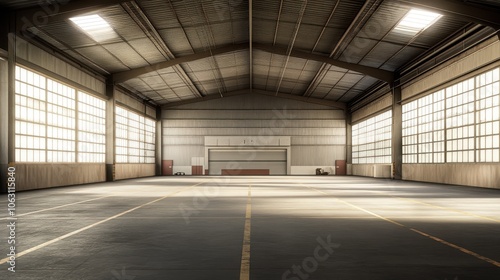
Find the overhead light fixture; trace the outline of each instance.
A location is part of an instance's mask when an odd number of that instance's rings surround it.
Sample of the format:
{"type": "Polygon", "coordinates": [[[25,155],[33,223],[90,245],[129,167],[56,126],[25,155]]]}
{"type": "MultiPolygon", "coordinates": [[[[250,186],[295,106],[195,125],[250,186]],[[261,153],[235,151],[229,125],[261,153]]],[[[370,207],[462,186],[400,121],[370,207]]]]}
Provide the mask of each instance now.
{"type": "Polygon", "coordinates": [[[431,12],[419,9],[411,9],[405,16],[394,29],[395,31],[411,35],[414,35],[426,29],[432,25],[443,16],[440,14],[431,12]]]}
{"type": "Polygon", "coordinates": [[[95,15],[90,15],[70,18],[70,20],[76,24],[80,28],[88,35],[97,42],[101,42],[116,38],[118,35],[109,24],[108,22],[98,15],[94,14],[95,15]]]}

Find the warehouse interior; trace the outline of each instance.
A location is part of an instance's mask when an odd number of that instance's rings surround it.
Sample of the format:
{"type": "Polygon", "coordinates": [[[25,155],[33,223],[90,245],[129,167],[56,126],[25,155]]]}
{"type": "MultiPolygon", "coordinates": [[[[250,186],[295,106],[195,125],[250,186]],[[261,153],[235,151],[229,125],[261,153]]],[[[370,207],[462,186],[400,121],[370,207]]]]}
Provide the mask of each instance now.
{"type": "MultiPolygon", "coordinates": [[[[58,279],[243,279],[488,279],[500,275],[500,192],[500,2],[493,0],[298,0],[0,0],[0,182],[1,194],[17,193],[20,219],[26,230],[18,235],[28,241],[21,245],[18,279],[58,279]],[[310,257],[318,242],[324,245],[331,233],[338,255],[325,246],[329,259],[310,257]],[[85,258],[112,243],[122,249],[110,250],[93,262],[85,258]],[[44,221],[69,222],[55,231],[44,227],[44,221]],[[178,246],[194,243],[191,255],[166,241],[174,239],[178,246]],[[386,249],[359,246],[369,241],[386,243],[386,249]],[[150,227],[146,242],[133,234],[144,234],[137,227],[150,227]],[[414,233],[413,239],[398,235],[398,230],[414,233]],[[42,259],[52,251],[59,252],[52,261],[42,259]],[[360,262],[356,256],[380,255],[360,262]],[[306,272],[290,267],[301,263],[306,272]],[[417,256],[400,248],[421,251],[417,256]],[[377,225],[396,226],[395,232],[377,225]],[[92,230],[102,241],[91,240],[92,230]],[[229,250],[214,254],[226,244],[229,250]],[[206,240],[195,235],[206,231],[206,240]],[[72,238],[79,243],[72,252],[72,238]],[[26,258],[24,275],[21,263],[26,258]]],[[[8,266],[8,258],[0,261],[0,267],[8,266]]],[[[6,213],[0,219],[7,222],[6,213]]]]}

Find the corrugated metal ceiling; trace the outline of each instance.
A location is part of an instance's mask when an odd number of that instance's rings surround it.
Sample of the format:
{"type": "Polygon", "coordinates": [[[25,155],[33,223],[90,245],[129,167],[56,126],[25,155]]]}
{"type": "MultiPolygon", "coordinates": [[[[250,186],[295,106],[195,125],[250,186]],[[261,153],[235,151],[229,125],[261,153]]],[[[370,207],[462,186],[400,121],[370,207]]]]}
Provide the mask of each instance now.
{"type": "MultiPolygon", "coordinates": [[[[415,36],[404,36],[392,30],[412,7],[397,0],[372,0],[364,1],[330,0],[301,1],[285,0],[277,1],[253,0],[253,35],[252,42],[267,47],[263,50],[258,48],[252,51],[254,61],[250,62],[249,11],[248,0],[216,0],[212,1],[190,0],[139,0],[126,2],[117,0],[114,4],[94,10],[107,20],[119,36],[106,42],[96,42],[63,16],[56,17],[47,24],[36,27],[38,37],[82,63],[105,75],[130,72],[137,69],[146,69],[146,74],[136,75],[130,74],[128,80],[120,81],[120,85],[132,92],[150,99],[159,105],[184,100],[194,99],[209,95],[220,95],[250,88],[348,103],[362,94],[381,81],[369,75],[376,71],[384,70],[395,72],[410,61],[418,57],[470,23],[462,18],[445,15],[434,25],[415,36]],[[324,63],[325,58],[331,56],[339,61],[368,66],[373,70],[362,73],[324,63]],[[180,58],[187,59],[166,68],[156,64],[180,58]],[[292,51],[301,50],[308,59],[293,57],[292,51]],[[247,49],[231,49],[239,44],[249,44],[247,49]],[[214,53],[211,57],[197,56],[202,52],[214,53]],[[221,53],[217,52],[221,48],[228,48],[221,53]],[[250,63],[254,70],[250,73],[250,63]]],[[[37,6],[39,1],[22,1],[0,0],[0,7],[14,9],[37,6]]],[[[488,0],[469,0],[466,4],[488,8],[500,8],[498,1],[488,0]]],[[[80,8],[85,7],[84,1],[74,1],[80,8]]]]}

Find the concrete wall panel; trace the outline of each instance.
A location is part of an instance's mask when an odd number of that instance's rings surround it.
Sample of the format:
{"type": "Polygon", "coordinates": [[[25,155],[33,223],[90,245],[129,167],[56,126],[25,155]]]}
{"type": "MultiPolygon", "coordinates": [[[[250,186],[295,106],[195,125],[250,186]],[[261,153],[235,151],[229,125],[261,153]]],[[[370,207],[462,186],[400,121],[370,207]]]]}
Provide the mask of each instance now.
{"type": "Polygon", "coordinates": [[[102,182],[106,181],[105,164],[24,164],[18,163],[16,166],[16,184],[18,192],[19,191],[41,189],[53,187],[65,186],[102,182]]]}
{"type": "Polygon", "coordinates": [[[390,109],[392,105],[392,97],[393,97],[391,93],[387,93],[387,94],[366,106],[352,113],[352,123],[355,123],[376,113],[378,113],[390,109]]]}
{"type": "Polygon", "coordinates": [[[429,182],[470,186],[482,187],[500,189],[500,164],[403,164],[403,179],[405,180],[429,182]]]}
{"type": "Polygon", "coordinates": [[[115,179],[118,180],[145,177],[155,176],[155,164],[116,164],[115,167],[115,179]]]}

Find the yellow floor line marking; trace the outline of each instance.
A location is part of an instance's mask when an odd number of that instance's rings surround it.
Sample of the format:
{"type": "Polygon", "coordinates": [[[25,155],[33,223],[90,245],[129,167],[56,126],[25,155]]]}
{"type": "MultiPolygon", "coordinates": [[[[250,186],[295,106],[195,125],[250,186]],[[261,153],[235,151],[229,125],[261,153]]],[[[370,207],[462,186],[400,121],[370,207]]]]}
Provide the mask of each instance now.
{"type": "Polygon", "coordinates": [[[491,259],[483,256],[479,254],[464,248],[434,236],[428,234],[424,232],[411,228],[409,228],[413,231],[423,236],[427,237],[445,245],[449,246],[470,255],[499,267],[500,267],[500,262],[491,259]]]}
{"type": "Polygon", "coordinates": [[[251,209],[251,194],[252,186],[249,186],[248,196],[247,201],[245,221],[244,232],[244,238],[243,242],[242,255],[240,273],[240,280],[249,280],[250,272],[250,248],[251,226],[251,214],[252,216],[251,209]]]}
{"type": "MultiPolygon", "coordinates": [[[[384,195],[395,198],[400,200],[404,200],[424,205],[430,206],[434,208],[441,209],[454,212],[461,214],[479,218],[488,220],[496,222],[500,222],[500,220],[484,216],[479,215],[464,211],[451,208],[437,205],[413,199],[406,198],[395,196],[390,194],[384,193],[384,195]]],[[[370,191],[373,192],[380,193],[380,191],[370,191]]]]}
{"type": "MultiPolygon", "coordinates": [[[[22,214],[18,214],[14,217],[21,217],[29,215],[47,211],[53,210],[61,208],[79,204],[97,200],[113,196],[111,195],[107,196],[105,196],[91,199],[83,201],[67,204],[54,207],[40,210],[35,211],[27,213],[22,214]]],[[[0,220],[5,220],[10,219],[12,218],[7,217],[5,218],[0,218],[0,220]]]]}
{"type": "Polygon", "coordinates": [[[392,220],[365,209],[333,196],[327,193],[308,186],[301,185],[315,191],[329,196],[347,205],[357,209],[371,215],[391,223],[410,230],[423,236],[458,250],[462,252],[472,256],[476,258],[487,262],[495,266],[500,267],[500,262],[496,261],[464,248],[439,238],[426,233],[405,225],[392,220]]]}
{"type": "MultiPolygon", "coordinates": [[[[43,248],[77,234],[92,228],[109,221],[120,217],[127,214],[144,207],[155,203],[165,199],[169,197],[197,186],[205,182],[202,182],[195,185],[181,189],[165,196],[133,208],[113,216],[90,225],[75,231],[69,233],[57,238],[51,240],[44,243],[21,252],[16,254],[16,258],[18,258],[43,248]]],[[[5,258],[0,260],[0,265],[6,263],[10,258],[5,258]]]]}

